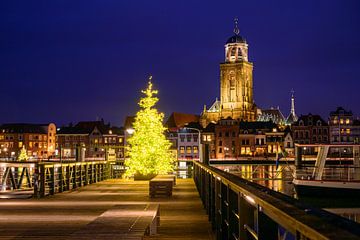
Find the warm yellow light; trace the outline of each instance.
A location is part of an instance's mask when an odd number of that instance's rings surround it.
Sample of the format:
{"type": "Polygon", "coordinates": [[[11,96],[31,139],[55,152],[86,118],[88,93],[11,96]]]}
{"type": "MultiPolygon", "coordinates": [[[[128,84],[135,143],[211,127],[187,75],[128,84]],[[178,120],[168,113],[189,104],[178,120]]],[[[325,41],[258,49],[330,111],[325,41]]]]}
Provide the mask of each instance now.
{"type": "Polygon", "coordinates": [[[126,132],[131,135],[136,131],[132,128],[128,128],[127,130],[126,128],[126,132]]]}

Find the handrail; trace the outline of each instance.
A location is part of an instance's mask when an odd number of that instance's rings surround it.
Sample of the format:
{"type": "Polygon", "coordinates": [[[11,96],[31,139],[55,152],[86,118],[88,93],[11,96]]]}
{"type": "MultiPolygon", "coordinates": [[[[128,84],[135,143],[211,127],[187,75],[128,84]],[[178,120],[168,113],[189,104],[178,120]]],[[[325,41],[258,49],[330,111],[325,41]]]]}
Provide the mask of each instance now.
{"type": "MultiPolygon", "coordinates": [[[[271,232],[273,235],[281,227],[294,236],[302,236],[312,239],[341,239],[352,239],[360,237],[360,225],[323,210],[313,208],[302,204],[297,200],[236,176],[198,162],[194,162],[194,180],[198,188],[199,192],[213,225],[224,237],[219,237],[219,239],[225,239],[235,233],[234,232],[228,232],[227,236],[224,232],[234,229],[243,229],[245,224],[256,232],[260,239],[273,239],[269,236],[264,238],[264,232],[271,232]],[[239,215],[240,221],[232,220],[229,213],[235,210],[239,215]],[[227,229],[224,222],[229,222],[231,226],[227,229]],[[265,221],[267,227],[263,226],[265,221]],[[255,214],[258,218],[253,218],[255,214]]],[[[239,239],[255,239],[244,236],[239,239]]],[[[240,232],[239,235],[245,234],[240,232]]]]}

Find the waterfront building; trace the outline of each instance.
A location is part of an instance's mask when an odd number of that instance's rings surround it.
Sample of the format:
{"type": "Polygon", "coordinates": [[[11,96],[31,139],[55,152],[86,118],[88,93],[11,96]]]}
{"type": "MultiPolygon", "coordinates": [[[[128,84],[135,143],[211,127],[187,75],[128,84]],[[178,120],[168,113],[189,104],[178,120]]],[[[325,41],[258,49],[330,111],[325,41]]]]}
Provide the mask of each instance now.
{"type": "Polygon", "coordinates": [[[227,119],[223,119],[219,120],[214,129],[215,141],[215,153],[216,151],[215,159],[224,159],[229,158],[234,159],[240,155],[239,148],[239,126],[238,121],[228,117],[227,119]]]}
{"type": "Polygon", "coordinates": [[[248,61],[248,45],[246,40],[239,34],[240,32],[237,24],[237,19],[235,19],[234,35],[227,40],[225,46],[225,61],[220,64],[220,100],[216,99],[213,105],[208,109],[205,106],[200,119],[200,123],[205,127],[211,122],[216,123],[220,120],[230,118],[237,120],[254,121],[256,118],[256,106],[253,99],[253,63],[248,61]]]}
{"type": "Polygon", "coordinates": [[[15,161],[19,155],[22,148],[25,148],[27,156],[31,159],[45,159],[49,158],[53,156],[55,152],[55,147],[56,127],[54,123],[44,124],[15,123],[9,124],[4,124],[0,126],[0,158],[11,158],[15,161]]]}
{"type": "Polygon", "coordinates": [[[251,122],[243,121],[239,121],[230,118],[221,120],[215,126],[214,139],[215,157],[217,159],[232,159],[257,157],[261,158],[274,155],[284,147],[284,132],[280,131],[277,125],[271,121],[266,122],[256,121],[251,122]]]}
{"type": "Polygon", "coordinates": [[[116,127],[109,124],[105,124],[103,120],[99,121],[86,121],[77,123],[75,126],[70,125],[65,127],[58,128],[56,149],[58,150],[58,157],[64,159],[74,159],[77,155],[82,159],[79,160],[84,160],[84,158],[102,159],[115,160],[124,158],[124,132],[122,128],[116,127]]]}
{"type": "Polygon", "coordinates": [[[201,132],[202,128],[199,122],[199,116],[192,114],[173,112],[169,117],[165,124],[168,129],[166,135],[168,139],[172,142],[172,150],[178,161],[177,165],[181,173],[187,170],[192,164],[192,160],[200,160],[201,148],[201,132]]]}
{"type": "MultiPolygon", "coordinates": [[[[351,144],[355,142],[359,137],[358,132],[357,134],[358,129],[358,125],[354,118],[353,114],[351,110],[347,111],[342,107],[337,107],[336,111],[331,111],[329,116],[330,136],[330,144],[351,144]]],[[[330,150],[332,154],[338,154],[344,156],[348,154],[352,154],[351,149],[349,148],[332,148],[330,150]]]]}
{"type": "MultiPolygon", "coordinates": [[[[293,134],[294,143],[305,144],[329,144],[329,125],[318,115],[313,115],[310,113],[307,115],[301,115],[298,119],[298,121],[294,122],[291,127],[293,134]]],[[[318,150],[311,148],[305,149],[305,153],[313,154],[318,150]]]]}
{"type": "Polygon", "coordinates": [[[287,126],[284,131],[284,149],[286,154],[285,155],[289,157],[293,157],[295,156],[294,145],[293,135],[291,130],[290,126],[287,126]]]}

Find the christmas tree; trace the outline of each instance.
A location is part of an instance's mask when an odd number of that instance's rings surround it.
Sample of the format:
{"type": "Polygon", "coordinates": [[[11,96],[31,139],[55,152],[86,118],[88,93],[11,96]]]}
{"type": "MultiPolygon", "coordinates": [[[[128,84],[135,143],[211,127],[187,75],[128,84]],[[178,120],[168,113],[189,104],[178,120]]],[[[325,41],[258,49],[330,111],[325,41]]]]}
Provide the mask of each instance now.
{"type": "Polygon", "coordinates": [[[23,145],[23,147],[20,151],[20,153],[18,159],[20,161],[26,161],[28,158],[25,147],[23,145]]]}
{"type": "Polygon", "coordinates": [[[164,117],[163,113],[159,113],[155,106],[159,99],[155,96],[158,92],[157,90],[153,90],[153,87],[150,76],[147,89],[142,91],[145,96],[139,100],[139,105],[141,109],[137,112],[133,126],[134,132],[132,136],[128,139],[129,146],[128,151],[129,158],[125,161],[125,164],[128,168],[125,175],[126,177],[130,177],[136,174],[148,175],[155,174],[165,174],[173,170],[175,160],[170,150],[171,143],[166,138],[164,134],[166,129],[162,123],[164,117]]]}

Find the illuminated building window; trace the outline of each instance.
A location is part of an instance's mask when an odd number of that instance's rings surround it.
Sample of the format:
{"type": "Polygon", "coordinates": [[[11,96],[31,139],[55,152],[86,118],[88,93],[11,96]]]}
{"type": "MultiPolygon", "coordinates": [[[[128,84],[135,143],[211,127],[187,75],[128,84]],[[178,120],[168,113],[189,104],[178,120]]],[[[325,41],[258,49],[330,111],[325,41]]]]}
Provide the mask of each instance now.
{"type": "Polygon", "coordinates": [[[346,124],[350,124],[350,119],[346,119],[346,124]]]}
{"type": "Polygon", "coordinates": [[[119,138],[119,143],[122,143],[123,142],[123,138],[119,138]]]}
{"type": "Polygon", "coordinates": [[[191,148],[192,147],[188,146],[186,148],[186,154],[191,154],[191,148]]]}
{"type": "Polygon", "coordinates": [[[19,142],[18,145],[19,148],[22,148],[23,144],[22,142],[19,142]]]}
{"type": "Polygon", "coordinates": [[[184,154],[185,152],[185,148],[186,147],[182,146],[180,148],[180,154],[184,154]]]}
{"type": "Polygon", "coordinates": [[[342,134],[346,131],[344,129],[341,129],[341,134],[342,134]]]}
{"type": "Polygon", "coordinates": [[[211,141],[211,136],[209,135],[207,135],[207,141],[211,141]]]}
{"type": "Polygon", "coordinates": [[[205,135],[203,135],[203,141],[207,141],[207,136],[205,135]]]}
{"type": "Polygon", "coordinates": [[[245,147],[241,147],[241,155],[245,155],[246,151],[246,148],[245,147]]]}
{"type": "Polygon", "coordinates": [[[196,154],[198,153],[198,148],[199,147],[195,146],[193,148],[193,153],[196,154]]]}
{"type": "Polygon", "coordinates": [[[344,122],[344,120],[342,119],[340,119],[340,124],[343,124],[344,122]]]}
{"type": "Polygon", "coordinates": [[[29,142],[29,148],[32,148],[33,146],[33,142],[29,142]]]}
{"type": "Polygon", "coordinates": [[[94,143],[97,144],[98,143],[98,139],[94,139],[94,143]]]}
{"type": "Polygon", "coordinates": [[[333,123],[336,124],[338,123],[337,119],[334,119],[333,123]]]}
{"type": "Polygon", "coordinates": [[[108,140],[105,136],[104,141],[104,143],[108,143],[108,140]]]}
{"type": "Polygon", "coordinates": [[[346,133],[349,134],[351,133],[351,130],[350,129],[346,129],[346,133]]]}

